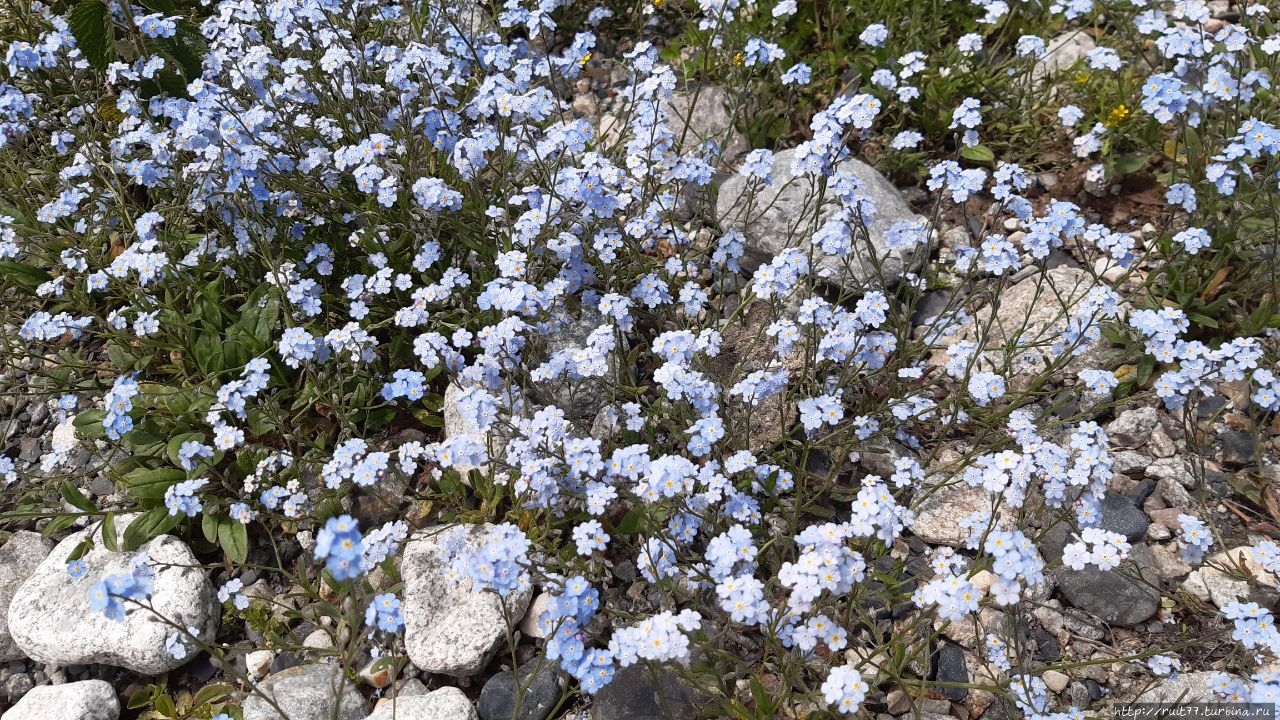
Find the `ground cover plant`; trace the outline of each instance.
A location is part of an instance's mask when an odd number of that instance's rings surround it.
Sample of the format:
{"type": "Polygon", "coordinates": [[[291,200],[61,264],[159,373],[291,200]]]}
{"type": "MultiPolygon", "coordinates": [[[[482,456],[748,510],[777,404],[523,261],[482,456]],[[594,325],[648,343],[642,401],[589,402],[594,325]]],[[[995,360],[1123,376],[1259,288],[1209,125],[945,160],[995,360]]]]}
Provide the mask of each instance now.
{"type": "Polygon", "coordinates": [[[653,2],[288,0],[14,2],[0,11],[5,57],[0,72],[0,654],[0,697],[10,718],[577,718],[1108,717],[1126,702],[1279,702],[1280,638],[1273,618],[1280,572],[1280,258],[1276,11],[1261,3],[1137,0],[860,2],[702,0],[653,2]]]}

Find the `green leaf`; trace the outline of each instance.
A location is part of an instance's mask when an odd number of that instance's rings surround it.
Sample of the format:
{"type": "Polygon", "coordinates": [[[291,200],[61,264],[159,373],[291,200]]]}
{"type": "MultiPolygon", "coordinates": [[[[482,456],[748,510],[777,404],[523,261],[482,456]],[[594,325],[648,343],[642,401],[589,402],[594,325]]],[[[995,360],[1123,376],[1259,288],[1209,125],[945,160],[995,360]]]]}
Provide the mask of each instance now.
{"type": "Polygon", "coordinates": [[[222,521],[230,519],[227,516],[209,512],[205,512],[201,518],[201,530],[206,540],[211,543],[217,543],[218,539],[218,529],[222,521]]]}
{"type": "Polygon", "coordinates": [[[1127,175],[1138,171],[1145,167],[1148,160],[1148,155],[1135,153],[1117,156],[1119,157],[1114,158],[1112,168],[1117,175],[1127,175]]]}
{"type": "Polygon", "coordinates": [[[68,563],[81,558],[86,554],[93,549],[94,544],[91,537],[87,537],[79,543],[78,543],[66,559],[68,563]]]}
{"type": "Polygon", "coordinates": [[[131,695],[127,703],[127,709],[138,709],[147,706],[151,701],[151,694],[149,689],[138,690],[138,691],[131,695]]]}
{"type": "Polygon", "coordinates": [[[79,517],[72,515],[62,515],[51,520],[41,533],[43,537],[49,538],[55,535],[61,531],[74,525],[79,517]]]}
{"type": "Polygon", "coordinates": [[[961,149],[961,156],[966,159],[976,162],[987,163],[994,161],[995,157],[993,150],[982,145],[969,146],[961,149]]]}
{"type": "Polygon", "coordinates": [[[105,430],[103,425],[106,415],[106,411],[102,409],[93,409],[79,413],[73,421],[77,435],[89,439],[97,439],[105,436],[105,430]]]}
{"type": "Polygon", "coordinates": [[[1208,327],[1215,328],[1219,327],[1217,321],[1210,317],[1202,314],[1194,313],[1189,313],[1187,318],[1196,323],[1208,327]]]}
{"type": "Polygon", "coordinates": [[[443,427],[443,420],[441,416],[428,409],[423,408],[419,408],[412,411],[412,415],[425,426],[430,427],[443,427]]]}
{"type": "Polygon", "coordinates": [[[192,706],[197,708],[207,704],[215,702],[226,697],[236,689],[233,686],[224,684],[212,684],[204,687],[197,693],[192,701],[192,706]]]}
{"type": "Polygon", "coordinates": [[[1197,168],[1200,164],[1200,160],[1204,157],[1204,146],[1196,130],[1190,127],[1186,127],[1183,138],[1187,159],[1190,165],[1197,168]]]}
{"type": "Polygon", "coordinates": [[[102,524],[102,534],[103,544],[105,548],[113,552],[118,551],[118,535],[116,526],[114,513],[107,513],[102,524]]]}
{"type": "Polygon", "coordinates": [[[248,547],[247,528],[243,523],[229,519],[225,522],[220,522],[218,528],[218,544],[236,565],[244,564],[247,559],[248,547]]]}
{"type": "Polygon", "coordinates": [[[65,481],[61,486],[61,492],[62,496],[70,505],[86,513],[96,513],[98,509],[95,504],[91,501],[77,488],[69,481],[65,481]]]}
{"type": "Polygon", "coordinates": [[[162,717],[169,718],[176,718],[178,715],[174,701],[167,695],[160,695],[155,698],[154,704],[155,709],[162,717]]]}
{"type": "Polygon", "coordinates": [[[115,342],[109,342],[106,347],[107,355],[111,363],[119,369],[124,370],[128,370],[133,368],[138,360],[137,356],[131,353],[115,342]]]}
{"type": "Polygon", "coordinates": [[[45,271],[30,265],[11,262],[0,262],[0,274],[12,282],[29,287],[34,288],[51,279],[50,275],[45,271]]]}
{"type": "Polygon", "coordinates": [[[152,509],[136,517],[124,531],[125,551],[135,550],[147,541],[164,534],[178,525],[183,517],[179,515],[170,515],[167,508],[161,506],[152,509]]]}
{"type": "Polygon", "coordinates": [[[1152,356],[1144,355],[1137,363],[1135,382],[1139,387],[1145,386],[1152,374],[1155,368],[1155,360],[1152,356]]]}
{"type": "Polygon", "coordinates": [[[623,534],[633,534],[641,532],[644,529],[646,518],[644,511],[640,509],[634,509],[627,513],[620,521],[615,530],[616,533],[623,534]]]}
{"type": "Polygon", "coordinates": [[[174,468],[159,468],[157,469],[138,469],[126,475],[124,479],[128,493],[132,496],[141,500],[150,499],[155,500],[162,499],[169,487],[185,479],[186,475],[182,470],[174,468]]]}
{"type": "Polygon", "coordinates": [[[83,0],[72,9],[68,17],[69,28],[76,39],[77,46],[92,66],[99,69],[105,69],[110,59],[110,51],[114,38],[114,31],[108,6],[101,0],[83,0]]]}
{"type": "Polygon", "coordinates": [[[223,343],[220,337],[210,332],[202,332],[195,342],[194,355],[197,366],[203,374],[215,374],[225,369],[224,350],[223,343]]]}
{"type": "Polygon", "coordinates": [[[1102,331],[1103,337],[1110,342],[1117,345],[1126,345],[1130,339],[1125,332],[1115,325],[1108,324],[1103,326],[1102,331]]]}
{"type": "Polygon", "coordinates": [[[237,325],[258,342],[260,347],[265,347],[271,344],[279,321],[281,308],[278,298],[273,294],[268,296],[259,308],[256,302],[251,306],[243,309],[243,314],[237,325]]]}

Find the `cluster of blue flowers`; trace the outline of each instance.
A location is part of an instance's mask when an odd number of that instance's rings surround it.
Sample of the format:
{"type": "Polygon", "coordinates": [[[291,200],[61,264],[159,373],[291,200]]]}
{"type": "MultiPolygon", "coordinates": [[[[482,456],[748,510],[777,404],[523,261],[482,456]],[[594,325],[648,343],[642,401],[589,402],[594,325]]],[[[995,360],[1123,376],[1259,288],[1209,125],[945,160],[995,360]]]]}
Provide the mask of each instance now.
{"type": "Polygon", "coordinates": [[[382,593],[374,596],[365,612],[365,622],[367,627],[374,628],[389,633],[398,633],[404,628],[404,621],[400,601],[393,593],[382,593]]]}
{"type": "Polygon", "coordinates": [[[133,419],[129,414],[133,409],[133,400],[139,393],[138,384],[134,376],[122,376],[117,378],[109,392],[104,396],[103,400],[106,411],[103,424],[107,437],[117,440],[133,428],[133,419]]]}
{"type": "MultiPolygon", "coordinates": [[[[153,592],[154,588],[155,571],[151,567],[149,558],[144,555],[138,555],[132,560],[129,572],[112,574],[97,581],[89,591],[89,609],[95,612],[100,612],[109,619],[119,622],[123,621],[129,608],[129,603],[138,604],[147,601],[153,592]]],[[[74,577],[77,571],[69,569],[74,577]]]]}
{"type": "Polygon", "coordinates": [[[326,561],[326,568],[337,581],[348,580],[359,577],[362,573],[362,565],[364,550],[363,539],[356,521],[348,515],[328,519],[323,528],[317,533],[314,553],[315,557],[326,561]]]}

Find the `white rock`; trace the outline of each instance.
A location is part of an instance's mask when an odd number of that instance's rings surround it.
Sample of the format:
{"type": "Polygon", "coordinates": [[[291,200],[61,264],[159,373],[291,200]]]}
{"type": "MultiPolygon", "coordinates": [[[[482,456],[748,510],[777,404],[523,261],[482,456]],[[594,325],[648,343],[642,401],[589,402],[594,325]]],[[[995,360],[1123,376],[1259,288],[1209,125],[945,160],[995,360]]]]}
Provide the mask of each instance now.
{"type": "Polygon", "coordinates": [[[472,704],[459,689],[452,687],[445,687],[425,695],[411,696],[400,696],[381,704],[365,720],[477,720],[478,715],[472,704]]]}
{"type": "Polygon", "coordinates": [[[837,213],[839,204],[829,189],[815,225],[812,203],[809,199],[816,185],[812,175],[795,175],[792,170],[795,150],[775,153],[771,184],[755,191],[748,208],[749,187],[747,178],[736,174],[721,185],[716,201],[715,215],[723,229],[742,231],[746,237],[744,267],[752,269],[790,247],[813,251],[814,263],[812,274],[854,292],[864,290],[867,284],[879,284],[874,261],[881,263],[886,282],[893,282],[907,270],[908,260],[901,251],[889,251],[885,233],[897,222],[925,222],[911,208],[900,192],[871,166],[851,158],[838,163],[837,172],[848,172],[862,183],[862,194],[872,199],[876,211],[867,228],[875,258],[869,256],[867,242],[855,233],[851,258],[839,258],[812,247],[809,238],[837,213]]]}
{"type": "Polygon", "coordinates": [[[1069,676],[1064,673],[1054,670],[1047,670],[1043,673],[1042,678],[1050,690],[1056,693],[1061,692],[1067,688],[1070,680],[1069,676]]]}
{"type": "Polygon", "coordinates": [[[58,685],[44,685],[31,689],[11,708],[1,716],[0,720],[117,720],[120,714],[120,704],[112,685],[103,680],[88,680],[58,685]]]}
{"type": "Polygon", "coordinates": [[[0,550],[0,662],[7,662],[24,658],[23,654],[14,642],[8,629],[7,618],[10,601],[21,586],[48,556],[53,544],[38,533],[27,531],[17,531],[0,550]]]}
{"type": "Polygon", "coordinates": [[[549,592],[543,591],[535,597],[519,626],[521,633],[528,638],[541,639],[547,637],[548,632],[542,628],[538,618],[548,609],[551,596],[549,592]]]}
{"type": "MultiPolygon", "coordinates": [[[[442,409],[444,434],[447,439],[462,436],[470,436],[486,447],[491,446],[489,433],[480,430],[478,426],[466,419],[458,408],[458,401],[464,389],[451,382],[445,391],[442,409]]],[[[468,463],[453,466],[460,474],[464,482],[469,482],[469,472],[474,469],[482,475],[488,475],[488,464],[475,465],[468,463]]]]}
{"type": "MultiPolygon", "coordinates": [[[[99,663],[127,668],[141,674],[154,675],[167,672],[193,659],[198,652],[188,643],[186,656],[176,660],[166,647],[167,639],[176,632],[169,623],[199,629],[199,637],[208,643],[214,639],[218,615],[210,581],[186,543],[168,534],[155,538],[133,552],[112,552],[99,543],[82,557],[88,572],[78,580],[67,573],[67,558],[90,531],[76,532],[59,543],[17,592],[9,606],[9,627],[16,644],[34,661],[58,665],[99,663]],[[146,553],[155,569],[154,590],[147,609],[126,603],[128,612],[123,621],[114,621],[89,608],[89,592],[97,581],[109,575],[130,572],[132,559],[146,553]]],[[[117,532],[121,546],[129,517],[117,520],[117,532]]]]}
{"type": "MultiPolygon", "coordinates": [[[[591,421],[609,401],[612,392],[607,382],[599,376],[570,378],[565,377],[535,382],[530,389],[530,396],[538,405],[554,405],[564,412],[570,420],[591,421]]],[[[536,361],[545,361],[558,354],[579,352],[590,345],[592,336],[596,331],[611,325],[602,313],[592,306],[583,306],[573,319],[545,335],[546,356],[538,356],[536,361]]],[[[607,356],[605,364],[598,369],[606,377],[613,377],[618,361],[618,353],[612,352],[607,356]]],[[[494,444],[505,445],[505,439],[498,435],[494,444]]],[[[521,399],[515,394],[511,404],[520,405],[521,399]]]]}
{"type": "Polygon", "coordinates": [[[1208,558],[1206,566],[1218,567],[1237,572],[1242,570],[1251,575],[1256,582],[1267,587],[1274,588],[1278,586],[1278,578],[1266,569],[1256,557],[1253,546],[1240,546],[1228,551],[1216,553],[1208,558]]]}
{"type": "Polygon", "coordinates": [[[733,127],[733,120],[728,93],[718,85],[705,84],[698,88],[685,92],[678,92],[662,103],[665,110],[669,113],[668,124],[677,142],[682,152],[689,153],[695,152],[708,140],[714,141],[721,150],[720,160],[725,164],[732,163],[750,150],[749,142],[733,127]]]}
{"type": "Polygon", "coordinates": [[[1229,604],[1248,600],[1251,590],[1250,582],[1228,574],[1224,569],[1236,572],[1243,570],[1251,574],[1257,584],[1273,588],[1277,587],[1277,579],[1254,559],[1252,548],[1245,546],[1211,556],[1201,567],[1191,572],[1184,583],[1185,590],[1202,601],[1210,601],[1220,609],[1229,604]]]}
{"type": "Polygon", "coordinates": [[[478,591],[451,581],[447,574],[447,565],[439,554],[443,541],[461,534],[468,550],[482,547],[486,533],[494,526],[486,524],[466,526],[440,526],[419,531],[406,545],[402,559],[401,574],[405,584],[404,598],[405,638],[407,652],[413,664],[424,671],[462,677],[474,674],[486,664],[508,633],[506,618],[522,618],[531,598],[531,588],[516,592],[504,599],[495,593],[478,591]],[[503,601],[507,611],[504,616],[503,601]]]}
{"type": "Polygon", "coordinates": [[[259,679],[266,676],[269,673],[271,665],[274,659],[274,653],[269,650],[260,650],[249,653],[246,657],[246,665],[248,674],[255,679],[259,679]]]}
{"type": "Polygon", "coordinates": [[[1070,30],[1055,37],[1047,43],[1046,55],[1034,65],[1031,74],[1033,81],[1039,81],[1068,70],[1095,48],[1096,44],[1092,37],[1080,31],[1070,30]]]}
{"type": "Polygon", "coordinates": [[[1147,442],[1147,449],[1157,458],[1171,458],[1177,454],[1177,446],[1160,424],[1157,424],[1151,431],[1149,440],[1147,442]]]}
{"type": "Polygon", "coordinates": [[[1113,284],[1118,282],[1125,276],[1128,271],[1112,258],[1108,257],[1110,256],[1096,259],[1093,264],[1094,272],[1098,274],[1104,280],[1113,284]]]}
{"type": "Polygon", "coordinates": [[[1159,679],[1136,698],[1135,702],[1144,703],[1159,703],[1163,704],[1176,703],[1217,702],[1213,689],[1212,678],[1218,673],[1203,671],[1201,672],[1179,673],[1175,677],[1159,679]]]}
{"type": "Polygon", "coordinates": [[[339,665],[316,663],[289,668],[270,676],[257,686],[258,691],[247,696],[242,707],[244,720],[360,720],[366,716],[366,702],[357,690],[354,682],[345,678],[339,665]],[[277,711],[263,695],[271,697],[283,713],[277,711]]]}
{"type": "MultiPolygon", "coordinates": [[[[1004,367],[1007,353],[1016,372],[1039,371],[1045,367],[1042,361],[1024,361],[1023,355],[1039,356],[1049,354],[1054,344],[1062,339],[1062,330],[1092,289],[1098,286],[1092,275],[1084,270],[1068,266],[1060,266],[1020,281],[997,294],[998,306],[989,305],[975,311],[969,323],[941,340],[940,345],[949,346],[961,340],[981,342],[982,355],[979,364],[983,369],[1004,367]]],[[[1083,345],[1082,353],[1069,359],[1064,367],[1070,372],[1076,372],[1083,368],[1100,366],[1109,343],[1104,338],[1083,345]]],[[[940,350],[929,359],[931,364],[944,365],[948,357],[940,350]]]]}
{"type": "MultiPolygon", "coordinates": [[[[451,382],[445,391],[442,409],[444,434],[446,438],[462,436],[470,436],[486,448],[492,458],[496,453],[500,457],[507,440],[502,433],[496,432],[493,426],[483,431],[474,423],[469,421],[459,409],[458,403],[466,389],[451,382]]],[[[454,469],[460,473],[462,481],[469,485],[469,472],[474,469],[484,476],[488,475],[490,468],[488,462],[476,465],[465,463],[454,465],[454,469]]],[[[506,407],[518,409],[522,406],[524,401],[517,391],[513,390],[510,395],[499,399],[506,407]]]]}
{"type": "Polygon", "coordinates": [[[1121,412],[1113,421],[1106,426],[1106,433],[1116,446],[1133,447],[1138,447],[1142,446],[1158,423],[1158,415],[1155,407],[1141,407],[1121,412]]]}
{"type": "Polygon", "coordinates": [[[308,634],[303,641],[303,647],[312,649],[325,650],[334,647],[332,636],[329,631],[322,629],[318,629],[308,634]]]}
{"type": "Polygon", "coordinates": [[[1192,489],[1197,485],[1196,478],[1187,466],[1187,461],[1181,458],[1171,457],[1157,459],[1148,464],[1144,470],[1145,476],[1158,480],[1167,480],[1178,483],[1187,489],[1192,489]]]}
{"type": "MultiPolygon", "coordinates": [[[[964,545],[968,537],[968,530],[961,527],[960,522],[976,512],[987,511],[991,508],[991,494],[983,488],[971,486],[958,479],[950,484],[941,487],[924,498],[914,510],[914,520],[908,527],[916,536],[929,543],[960,547],[964,545]]],[[[1000,514],[1000,527],[1007,527],[1012,517],[1007,505],[1002,504],[1000,514]]]]}

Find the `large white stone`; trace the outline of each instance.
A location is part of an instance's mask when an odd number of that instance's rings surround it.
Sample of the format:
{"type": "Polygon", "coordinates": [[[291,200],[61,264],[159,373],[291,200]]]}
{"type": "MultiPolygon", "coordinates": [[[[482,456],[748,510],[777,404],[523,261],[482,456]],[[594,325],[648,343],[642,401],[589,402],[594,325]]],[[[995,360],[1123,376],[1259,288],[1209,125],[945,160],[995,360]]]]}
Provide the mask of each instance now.
{"type": "Polygon", "coordinates": [[[1163,704],[1216,702],[1218,699],[1214,692],[1213,678],[1218,673],[1203,671],[1199,672],[1179,673],[1172,677],[1159,679],[1139,694],[1135,701],[1139,703],[1158,703],[1163,704]]]}
{"type": "Polygon", "coordinates": [[[398,697],[383,702],[365,720],[477,720],[478,716],[474,707],[464,694],[457,688],[445,687],[425,695],[398,697]]]}
{"type": "Polygon", "coordinates": [[[119,701],[111,684],[101,680],[89,680],[58,685],[47,685],[36,687],[26,693],[19,702],[1,716],[0,720],[117,720],[120,714],[119,701]]]}
{"type": "Polygon", "coordinates": [[[508,622],[518,623],[523,616],[531,599],[532,588],[516,592],[505,599],[506,613],[502,612],[504,599],[494,592],[472,590],[466,583],[458,584],[449,577],[447,564],[439,552],[449,534],[464,533],[466,548],[473,549],[481,547],[491,524],[439,526],[418,531],[405,546],[400,573],[405,583],[404,598],[405,638],[407,652],[413,664],[424,671],[461,677],[476,673],[487,663],[509,632],[508,622]]]}
{"type": "Polygon", "coordinates": [[[20,659],[24,656],[11,637],[7,622],[8,609],[11,600],[19,588],[48,556],[53,544],[38,533],[27,531],[17,531],[0,550],[0,662],[7,662],[20,659]]]}
{"type": "MultiPolygon", "coordinates": [[[[89,531],[79,531],[60,542],[20,588],[9,605],[8,626],[17,646],[34,661],[58,665],[98,663],[123,667],[148,676],[167,672],[193,659],[197,653],[191,645],[183,659],[175,659],[166,647],[166,640],[176,632],[169,622],[184,628],[196,627],[203,641],[213,641],[218,616],[210,581],[188,546],[176,537],[165,535],[149,541],[133,552],[112,552],[99,542],[81,558],[88,568],[84,576],[76,580],[67,571],[67,559],[89,531]],[[155,569],[154,592],[149,601],[150,610],[127,602],[127,617],[116,622],[89,608],[89,592],[96,582],[106,576],[129,572],[132,560],[146,553],[155,569]]],[[[121,545],[126,522],[116,524],[121,545]]]]}
{"type": "Polygon", "coordinates": [[[749,142],[734,128],[731,103],[728,93],[720,86],[707,84],[687,91],[675,93],[672,98],[663,102],[663,107],[669,114],[668,123],[681,153],[698,155],[705,141],[713,141],[720,149],[720,160],[724,163],[732,163],[750,150],[749,142]]]}
{"type": "MultiPolygon", "coordinates": [[[[975,513],[991,511],[994,496],[982,487],[971,486],[958,479],[949,483],[932,488],[927,496],[922,494],[919,503],[913,510],[914,516],[908,528],[914,535],[931,544],[963,547],[967,541],[969,533],[960,523],[975,513]]],[[[1006,505],[1002,503],[999,514],[1000,526],[1004,530],[1011,525],[1012,514],[1006,505]]]]}
{"type": "Polygon", "coordinates": [[[316,663],[289,668],[267,677],[243,703],[243,720],[361,720],[365,715],[367,704],[356,688],[356,681],[345,678],[340,665],[316,663]],[[279,710],[269,702],[264,695],[271,698],[279,710]]]}
{"type": "Polygon", "coordinates": [[[909,262],[900,251],[889,251],[885,234],[896,222],[923,222],[923,218],[914,213],[900,192],[871,166],[852,158],[839,162],[837,172],[851,173],[862,185],[861,194],[869,198],[875,206],[875,214],[866,225],[866,239],[861,228],[855,228],[852,255],[846,259],[828,255],[811,245],[810,237],[838,212],[839,204],[830,188],[826,190],[823,204],[815,222],[813,200],[818,177],[793,174],[794,149],[775,153],[771,184],[751,192],[748,179],[738,174],[728,178],[720,188],[716,203],[716,216],[723,230],[740,230],[745,236],[746,255],[743,266],[751,269],[770,260],[786,248],[799,248],[815,258],[812,274],[854,293],[880,284],[876,267],[879,263],[886,284],[892,283],[906,271],[909,262]]]}
{"type": "MultiPolygon", "coordinates": [[[[1015,372],[1038,371],[1044,368],[1044,359],[1053,357],[1054,344],[1060,340],[1069,318],[1083,311],[1084,300],[1098,284],[1087,271],[1067,266],[1059,266],[1020,281],[1001,291],[993,303],[976,310],[967,325],[942,340],[944,346],[963,340],[981,342],[980,365],[981,369],[1004,368],[1006,356],[1012,362],[1015,372]]],[[[1081,340],[1081,352],[1064,362],[1067,371],[1099,366],[1110,343],[1101,337],[1094,341],[1081,340]]],[[[944,365],[947,357],[939,351],[930,360],[932,364],[944,365]]]]}
{"type": "Polygon", "coordinates": [[[1096,43],[1090,35],[1078,30],[1070,30],[1051,39],[1047,44],[1045,56],[1037,61],[1032,70],[1031,74],[1033,81],[1037,83],[1070,69],[1096,47],[1096,43]]]}

